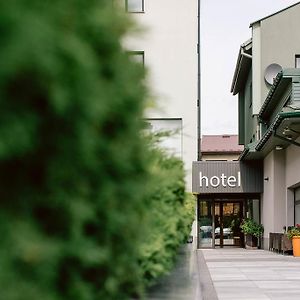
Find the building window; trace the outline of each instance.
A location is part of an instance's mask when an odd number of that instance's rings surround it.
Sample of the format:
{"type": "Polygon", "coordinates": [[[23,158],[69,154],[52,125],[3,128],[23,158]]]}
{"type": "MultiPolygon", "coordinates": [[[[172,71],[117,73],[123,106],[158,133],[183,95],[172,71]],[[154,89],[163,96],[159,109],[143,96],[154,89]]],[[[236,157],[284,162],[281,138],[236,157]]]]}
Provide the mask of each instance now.
{"type": "Polygon", "coordinates": [[[300,68],[300,55],[296,55],[295,58],[295,66],[296,68],[300,68]]]}
{"type": "Polygon", "coordinates": [[[125,0],[126,2],[126,11],[128,12],[135,13],[139,13],[144,12],[144,0],[125,0]]]}
{"type": "Polygon", "coordinates": [[[146,125],[147,129],[151,132],[155,134],[161,134],[160,142],[160,146],[165,149],[168,153],[176,156],[182,159],[183,146],[182,139],[183,141],[182,122],[182,118],[154,118],[152,119],[146,119],[146,125]]]}
{"type": "Polygon", "coordinates": [[[300,224],[300,187],[294,190],[295,207],[295,224],[300,224]]]}
{"type": "Polygon", "coordinates": [[[249,218],[253,219],[255,222],[260,223],[260,200],[258,199],[247,199],[246,206],[245,211],[246,209],[246,217],[249,218]]]}
{"type": "Polygon", "coordinates": [[[134,60],[134,62],[139,63],[143,66],[144,66],[144,51],[129,51],[130,58],[131,58],[133,62],[134,60]]]}
{"type": "Polygon", "coordinates": [[[210,200],[200,200],[199,198],[198,203],[198,233],[199,247],[202,248],[211,248],[213,244],[212,235],[213,224],[212,207],[212,201],[210,200]]]}

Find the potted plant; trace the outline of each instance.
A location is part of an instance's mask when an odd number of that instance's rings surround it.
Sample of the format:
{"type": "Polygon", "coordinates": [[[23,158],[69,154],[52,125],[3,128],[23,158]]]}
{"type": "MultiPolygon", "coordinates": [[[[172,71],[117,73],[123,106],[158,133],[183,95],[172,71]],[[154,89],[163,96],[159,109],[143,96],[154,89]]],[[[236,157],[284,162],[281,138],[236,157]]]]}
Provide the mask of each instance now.
{"type": "Polygon", "coordinates": [[[245,234],[246,238],[246,247],[257,248],[258,244],[258,238],[260,238],[263,233],[264,229],[262,224],[259,224],[252,219],[248,218],[246,219],[244,219],[241,224],[240,227],[243,233],[245,234]]]}
{"type": "Polygon", "coordinates": [[[295,256],[300,256],[300,224],[296,224],[296,226],[290,227],[287,233],[288,238],[292,240],[293,254],[295,256]]]}

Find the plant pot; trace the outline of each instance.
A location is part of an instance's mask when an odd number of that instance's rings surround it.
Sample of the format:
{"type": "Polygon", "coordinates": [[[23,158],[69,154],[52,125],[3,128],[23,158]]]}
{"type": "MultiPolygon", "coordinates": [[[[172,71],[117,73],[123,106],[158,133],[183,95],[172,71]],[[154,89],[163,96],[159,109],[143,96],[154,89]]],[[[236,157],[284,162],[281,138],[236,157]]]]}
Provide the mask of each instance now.
{"type": "Polygon", "coordinates": [[[258,244],[258,238],[252,235],[248,234],[246,234],[246,246],[253,248],[257,248],[258,244]]]}
{"type": "Polygon", "coordinates": [[[294,236],[292,239],[293,251],[293,255],[297,257],[299,257],[300,255],[300,236],[294,236]]]}
{"type": "Polygon", "coordinates": [[[240,246],[240,237],[236,236],[234,236],[233,240],[234,238],[234,246],[240,246]]]}

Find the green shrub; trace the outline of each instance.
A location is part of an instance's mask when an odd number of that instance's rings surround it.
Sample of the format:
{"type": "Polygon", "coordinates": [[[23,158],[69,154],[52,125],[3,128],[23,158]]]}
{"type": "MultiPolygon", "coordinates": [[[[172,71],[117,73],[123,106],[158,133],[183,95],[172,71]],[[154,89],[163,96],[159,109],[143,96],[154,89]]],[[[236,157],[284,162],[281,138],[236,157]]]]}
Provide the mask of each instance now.
{"type": "Polygon", "coordinates": [[[292,226],[288,229],[287,234],[288,238],[291,239],[295,236],[298,237],[300,236],[300,224],[296,224],[296,226],[292,226]]]}
{"type": "Polygon", "coordinates": [[[148,172],[147,153],[140,132],[145,100],[145,89],[142,83],[144,69],[129,62],[127,55],[121,48],[120,41],[127,28],[126,20],[113,11],[111,1],[61,0],[13,0],[0,2],[0,104],[0,229],[1,233],[0,254],[0,277],[1,299],[9,300],[62,299],[82,300],[101,299],[125,299],[141,290],[141,275],[137,260],[137,245],[142,227],[139,222],[146,210],[142,200],[148,172]]]}
{"type": "Polygon", "coordinates": [[[195,200],[193,196],[186,193],[185,190],[184,173],[182,161],[165,153],[157,148],[153,149],[154,158],[152,162],[152,178],[151,190],[149,190],[146,200],[149,206],[149,219],[147,223],[149,227],[147,232],[144,238],[144,242],[141,247],[141,254],[140,263],[143,271],[145,283],[149,285],[155,282],[158,277],[168,272],[172,266],[180,245],[186,242],[191,230],[191,226],[194,219],[195,211],[195,200]]]}
{"type": "Polygon", "coordinates": [[[243,233],[245,234],[252,235],[258,238],[263,234],[264,230],[263,225],[261,224],[259,224],[252,219],[248,218],[246,219],[244,219],[241,224],[240,227],[241,228],[243,233]]]}
{"type": "Polygon", "coordinates": [[[0,115],[0,279],[1,299],[10,300],[82,300],[105,299],[125,300],[141,294],[146,281],[153,279],[170,267],[180,243],[184,241],[190,229],[190,202],[185,199],[182,162],[150,151],[149,147],[141,133],[146,94],[143,68],[130,62],[120,43],[127,29],[127,20],[112,9],[112,0],[91,1],[81,0],[12,0],[0,2],[0,102],[1,106],[0,115]]]}

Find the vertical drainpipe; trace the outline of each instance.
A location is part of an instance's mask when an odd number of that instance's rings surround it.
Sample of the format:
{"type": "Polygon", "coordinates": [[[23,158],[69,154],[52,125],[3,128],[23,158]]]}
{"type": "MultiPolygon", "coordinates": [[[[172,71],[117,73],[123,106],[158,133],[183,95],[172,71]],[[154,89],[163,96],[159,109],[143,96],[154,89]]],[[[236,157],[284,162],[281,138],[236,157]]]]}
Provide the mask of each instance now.
{"type": "MultiPolygon", "coordinates": [[[[197,160],[200,161],[201,159],[201,64],[200,57],[201,59],[200,52],[200,12],[201,0],[198,0],[198,28],[197,32],[198,36],[197,41],[197,160]]],[[[200,248],[199,231],[198,221],[199,217],[199,194],[197,197],[196,221],[197,233],[197,240],[196,244],[198,249],[200,248]]]]}
{"type": "Polygon", "coordinates": [[[201,160],[201,110],[201,62],[200,57],[201,59],[200,50],[200,14],[201,0],[198,0],[198,28],[197,53],[197,103],[197,161],[201,160]]]}

